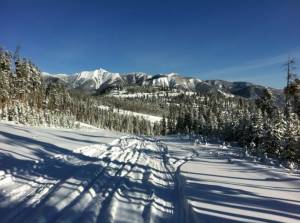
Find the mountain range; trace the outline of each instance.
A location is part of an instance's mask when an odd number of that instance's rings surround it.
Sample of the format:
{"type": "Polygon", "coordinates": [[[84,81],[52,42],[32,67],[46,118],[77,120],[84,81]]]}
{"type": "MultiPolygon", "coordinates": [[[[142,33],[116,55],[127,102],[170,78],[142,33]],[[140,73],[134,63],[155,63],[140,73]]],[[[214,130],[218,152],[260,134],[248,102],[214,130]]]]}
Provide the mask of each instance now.
{"type": "Polygon", "coordinates": [[[238,96],[251,99],[255,99],[261,96],[265,89],[269,89],[273,94],[276,101],[281,104],[284,100],[283,91],[279,89],[269,88],[248,82],[233,82],[221,80],[201,80],[197,78],[182,76],[176,73],[150,75],[142,72],[130,73],[123,73],[123,74],[111,72],[101,68],[91,71],[84,71],[73,74],[50,74],[43,71],[43,80],[47,83],[56,81],[61,83],[70,89],[76,89],[91,94],[100,94],[108,89],[121,88],[128,86],[140,86],[163,87],[167,89],[177,89],[204,93],[207,92],[217,92],[228,95],[234,96],[238,96]]]}

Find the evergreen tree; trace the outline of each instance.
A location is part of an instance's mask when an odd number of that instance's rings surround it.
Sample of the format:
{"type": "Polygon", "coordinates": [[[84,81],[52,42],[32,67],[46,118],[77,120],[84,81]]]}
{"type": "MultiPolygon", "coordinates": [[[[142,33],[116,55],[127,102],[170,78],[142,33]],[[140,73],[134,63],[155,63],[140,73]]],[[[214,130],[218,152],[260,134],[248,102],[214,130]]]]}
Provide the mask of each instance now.
{"type": "Polygon", "coordinates": [[[12,75],[11,66],[11,55],[7,52],[0,48],[0,119],[6,119],[8,115],[8,111],[7,110],[10,98],[10,76],[12,75]]]}
{"type": "Polygon", "coordinates": [[[164,115],[161,121],[161,133],[162,135],[166,135],[167,131],[167,128],[165,116],[164,115]]]}

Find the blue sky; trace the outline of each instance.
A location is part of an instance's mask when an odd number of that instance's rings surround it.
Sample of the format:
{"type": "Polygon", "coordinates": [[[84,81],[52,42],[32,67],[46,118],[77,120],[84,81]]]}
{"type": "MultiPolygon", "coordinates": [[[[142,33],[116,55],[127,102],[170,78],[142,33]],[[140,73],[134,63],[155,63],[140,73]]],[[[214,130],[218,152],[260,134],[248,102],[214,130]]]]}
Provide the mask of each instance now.
{"type": "Polygon", "coordinates": [[[279,88],[284,86],[284,72],[282,65],[289,55],[297,57],[300,65],[300,0],[210,0],[204,1],[148,0],[112,0],[108,1],[74,0],[0,0],[0,45],[10,50],[14,50],[17,45],[21,45],[21,55],[30,58],[44,71],[52,73],[72,73],[84,70],[91,70],[101,67],[114,72],[128,72],[141,71],[153,74],[160,73],[174,72],[203,79],[243,80],[279,88]]]}

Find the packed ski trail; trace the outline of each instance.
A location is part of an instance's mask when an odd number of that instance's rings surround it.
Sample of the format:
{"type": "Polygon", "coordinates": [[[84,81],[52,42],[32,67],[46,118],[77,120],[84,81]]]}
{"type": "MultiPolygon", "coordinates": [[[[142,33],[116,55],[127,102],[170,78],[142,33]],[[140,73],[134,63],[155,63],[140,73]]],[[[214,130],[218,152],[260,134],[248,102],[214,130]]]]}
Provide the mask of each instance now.
{"type": "MultiPolygon", "coordinates": [[[[35,132],[35,129],[29,129],[18,127],[14,129],[17,135],[1,131],[1,168],[5,172],[0,183],[1,195],[1,222],[175,222],[175,204],[176,197],[174,184],[173,167],[169,165],[166,146],[153,139],[131,136],[124,136],[116,139],[109,143],[101,143],[75,148],[73,152],[49,143],[41,142],[35,139],[35,135],[39,136],[46,135],[54,140],[58,133],[47,130],[35,132]],[[15,144],[24,148],[17,152],[14,148],[15,144]]],[[[73,133],[68,131],[57,138],[69,139],[73,133]]],[[[8,130],[10,126],[3,126],[8,130]]],[[[81,140],[85,143],[89,140],[81,140]]]]}
{"type": "Polygon", "coordinates": [[[241,148],[219,146],[218,144],[195,144],[191,139],[174,136],[159,139],[123,135],[119,133],[99,129],[89,130],[75,130],[36,128],[0,123],[0,222],[62,222],[176,222],[300,222],[300,178],[297,172],[293,172],[270,165],[263,165],[253,161],[251,157],[244,157],[241,148]]]}

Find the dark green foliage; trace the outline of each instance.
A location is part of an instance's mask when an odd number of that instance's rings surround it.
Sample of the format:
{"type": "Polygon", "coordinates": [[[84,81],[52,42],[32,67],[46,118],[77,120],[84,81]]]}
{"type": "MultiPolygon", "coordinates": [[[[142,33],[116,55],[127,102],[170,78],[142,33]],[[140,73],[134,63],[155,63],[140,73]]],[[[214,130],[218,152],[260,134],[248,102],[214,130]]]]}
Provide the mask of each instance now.
{"type": "Polygon", "coordinates": [[[26,59],[21,58],[17,52],[13,58],[9,52],[0,49],[0,119],[3,119],[36,125],[45,125],[69,127],[74,127],[77,121],[93,125],[99,127],[136,134],[144,134],[151,135],[160,133],[160,128],[154,125],[148,121],[142,118],[124,115],[109,110],[101,109],[99,100],[90,96],[85,95],[68,91],[61,82],[57,81],[50,82],[46,84],[42,83],[41,73],[35,65],[26,59]]]}

